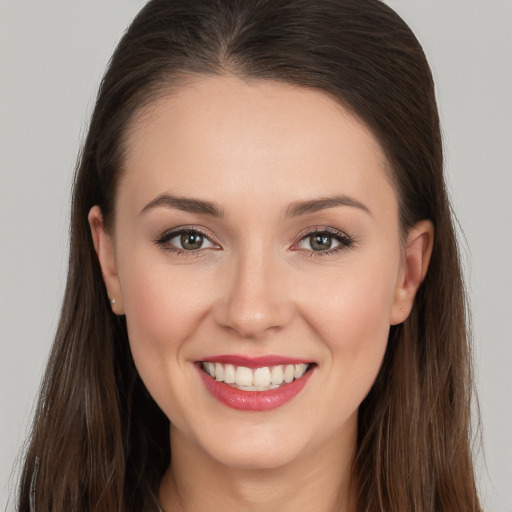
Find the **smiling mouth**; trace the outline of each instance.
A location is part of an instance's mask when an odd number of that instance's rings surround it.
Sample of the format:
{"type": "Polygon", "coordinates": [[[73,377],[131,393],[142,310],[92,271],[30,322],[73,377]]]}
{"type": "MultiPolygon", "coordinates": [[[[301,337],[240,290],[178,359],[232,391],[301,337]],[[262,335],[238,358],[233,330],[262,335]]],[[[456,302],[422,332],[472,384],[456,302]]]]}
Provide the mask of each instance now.
{"type": "Polygon", "coordinates": [[[288,364],[251,368],[216,362],[202,361],[200,365],[201,370],[214,379],[219,382],[223,382],[232,387],[244,391],[267,391],[279,388],[287,385],[300,378],[313,367],[314,363],[288,364]]]}

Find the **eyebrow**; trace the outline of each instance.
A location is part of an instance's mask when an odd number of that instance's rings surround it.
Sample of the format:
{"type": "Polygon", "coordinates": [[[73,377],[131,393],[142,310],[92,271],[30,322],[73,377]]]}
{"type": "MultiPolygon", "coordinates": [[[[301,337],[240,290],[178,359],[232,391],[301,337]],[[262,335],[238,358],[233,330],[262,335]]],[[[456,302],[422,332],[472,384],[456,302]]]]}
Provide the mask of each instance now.
{"type": "Polygon", "coordinates": [[[199,199],[176,196],[168,193],[163,193],[150,202],[141,210],[141,214],[156,208],[161,207],[172,208],[191,213],[205,214],[218,218],[224,217],[224,212],[222,210],[216,203],[199,199]]]}
{"type": "Polygon", "coordinates": [[[341,206],[345,206],[357,208],[365,212],[370,215],[372,215],[368,207],[359,201],[351,197],[344,195],[337,195],[317,199],[298,202],[295,202],[289,205],[286,212],[286,217],[294,217],[314,213],[322,210],[341,206]]]}
{"type": "MultiPolygon", "coordinates": [[[[204,214],[219,218],[224,217],[224,212],[216,203],[208,201],[193,198],[176,196],[168,193],[163,193],[150,202],[141,210],[141,214],[159,207],[172,208],[191,213],[204,214]]],[[[289,205],[285,214],[286,217],[295,217],[309,214],[326,209],[342,206],[355,207],[371,215],[370,210],[362,203],[355,199],[345,195],[338,195],[304,201],[294,202],[289,205]]]]}

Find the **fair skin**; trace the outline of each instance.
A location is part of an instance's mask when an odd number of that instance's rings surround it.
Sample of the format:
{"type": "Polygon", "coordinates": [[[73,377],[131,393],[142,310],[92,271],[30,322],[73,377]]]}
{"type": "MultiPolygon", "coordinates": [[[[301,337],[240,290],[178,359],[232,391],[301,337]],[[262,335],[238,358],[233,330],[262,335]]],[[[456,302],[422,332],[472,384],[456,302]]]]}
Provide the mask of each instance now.
{"type": "Polygon", "coordinates": [[[380,146],[364,125],[323,92],[265,81],[246,82],[234,77],[200,78],[148,107],[134,119],[126,140],[127,153],[116,201],[114,230],[106,232],[99,207],[91,209],[89,220],[109,297],[115,298],[114,313],[126,315],[131,350],[138,370],[149,392],[171,421],[172,462],[161,483],[159,496],[163,510],[204,511],[245,510],[250,512],[312,510],[319,512],[356,510],[351,465],[356,444],[358,408],[377,376],[386,347],[389,327],[405,320],[427,268],[434,234],[430,222],[422,221],[409,231],[405,247],[400,238],[397,196],[385,172],[386,160],[380,146]],[[223,354],[298,358],[310,362],[307,383],[295,397],[277,408],[261,411],[235,410],[216,399],[203,384],[199,362],[223,354]],[[184,226],[196,237],[192,245],[174,230],[184,226]],[[196,203],[175,200],[180,197],[209,203],[198,208],[196,203]]]}

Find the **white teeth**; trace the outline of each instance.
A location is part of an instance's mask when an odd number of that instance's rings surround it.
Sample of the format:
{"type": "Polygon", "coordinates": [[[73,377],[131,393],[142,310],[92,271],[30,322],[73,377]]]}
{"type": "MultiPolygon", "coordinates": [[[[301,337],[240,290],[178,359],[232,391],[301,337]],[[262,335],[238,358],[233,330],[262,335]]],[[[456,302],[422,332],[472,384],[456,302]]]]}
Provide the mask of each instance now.
{"type": "Polygon", "coordinates": [[[224,379],[224,368],[222,364],[218,363],[216,363],[215,366],[215,377],[217,381],[223,381],[224,379]]]}
{"type": "Polygon", "coordinates": [[[239,389],[250,391],[260,391],[274,389],[284,384],[290,383],[294,380],[302,377],[307,370],[309,366],[308,364],[284,365],[279,365],[271,367],[261,367],[253,369],[246,367],[220,363],[204,362],[203,367],[204,371],[219,382],[223,382],[239,389]]]}
{"type": "Polygon", "coordinates": [[[276,366],[272,368],[271,377],[272,385],[278,385],[282,384],[284,380],[283,371],[283,367],[281,366],[276,366]]]}
{"type": "Polygon", "coordinates": [[[250,368],[239,366],[236,370],[236,384],[240,386],[253,386],[253,374],[250,368]]]}
{"type": "Polygon", "coordinates": [[[271,383],[271,373],[269,367],[264,367],[258,368],[254,371],[253,381],[253,385],[259,387],[268,387],[271,383]]]}
{"type": "Polygon", "coordinates": [[[235,368],[232,364],[226,364],[224,368],[224,382],[230,384],[231,384],[235,383],[236,379],[235,368]]]}
{"type": "Polygon", "coordinates": [[[295,376],[295,366],[293,365],[288,365],[285,367],[284,374],[284,380],[286,383],[290,383],[294,380],[295,376]]]}
{"type": "Polygon", "coordinates": [[[295,366],[295,370],[294,374],[295,380],[303,376],[306,371],[308,366],[307,364],[298,364],[296,365],[295,366]]]}

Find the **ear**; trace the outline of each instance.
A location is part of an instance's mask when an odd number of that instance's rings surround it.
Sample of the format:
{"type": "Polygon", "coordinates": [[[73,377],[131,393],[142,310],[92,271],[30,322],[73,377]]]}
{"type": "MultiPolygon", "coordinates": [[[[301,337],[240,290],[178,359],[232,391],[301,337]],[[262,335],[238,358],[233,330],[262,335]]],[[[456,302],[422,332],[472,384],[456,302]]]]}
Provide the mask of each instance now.
{"type": "Polygon", "coordinates": [[[409,230],[404,256],[403,267],[398,280],[393,303],[390,322],[393,325],[403,322],[409,315],[411,311],[416,293],[424,279],[427,271],[432,251],[434,238],[434,229],[431,221],[427,220],[422,220],[409,230]]]}
{"type": "Polygon", "coordinates": [[[122,298],[122,292],[117,270],[114,243],[111,236],[106,232],[104,224],[101,210],[99,206],[95,206],[89,211],[88,219],[90,227],[95,250],[102,270],[102,275],[112,307],[113,312],[119,315],[124,314],[124,306],[122,298]]]}

